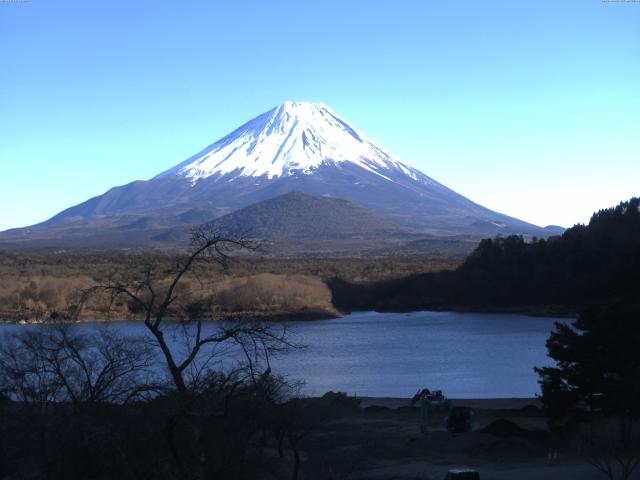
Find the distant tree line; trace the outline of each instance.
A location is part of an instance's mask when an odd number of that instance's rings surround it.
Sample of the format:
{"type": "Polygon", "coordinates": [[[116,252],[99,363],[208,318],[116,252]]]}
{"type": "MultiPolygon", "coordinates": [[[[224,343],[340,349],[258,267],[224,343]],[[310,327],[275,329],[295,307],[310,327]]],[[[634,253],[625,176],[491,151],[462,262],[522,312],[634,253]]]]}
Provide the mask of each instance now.
{"type": "Polygon", "coordinates": [[[453,308],[489,310],[534,308],[540,310],[575,312],[589,305],[598,306],[620,302],[631,303],[639,302],[640,273],[640,199],[634,198],[613,208],[602,210],[593,215],[588,225],[577,225],[565,231],[562,236],[526,241],[521,235],[482,240],[470,256],[456,270],[412,275],[402,278],[370,283],[354,283],[335,278],[328,282],[332,292],[334,306],[343,310],[372,309],[393,311],[425,309],[449,309],[453,308]]]}
{"type": "MultiPolygon", "coordinates": [[[[191,291],[192,295],[208,294],[215,296],[214,305],[225,313],[256,316],[277,315],[309,315],[309,311],[326,313],[333,310],[330,291],[323,282],[326,278],[338,277],[352,281],[367,281],[401,277],[414,273],[454,268],[462,262],[461,258],[442,260],[420,257],[345,258],[256,258],[248,256],[234,256],[233,271],[224,272],[212,265],[200,265],[199,280],[191,275],[182,285],[182,289],[191,291]]],[[[69,251],[59,252],[27,251],[13,252],[0,249],[0,321],[49,321],[64,315],[68,305],[77,301],[77,291],[87,288],[97,280],[117,275],[124,276],[138,273],[151,263],[160,271],[169,271],[182,256],[175,252],[69,251]]],[[[141,312],[135,304],[133,312],[129,307],[130,303],[121,298],[112,304],[96,301],[86,303],[82,311],[83,319],[102,318],[108,314],[113,318],[130,318],[141,312]]]]}

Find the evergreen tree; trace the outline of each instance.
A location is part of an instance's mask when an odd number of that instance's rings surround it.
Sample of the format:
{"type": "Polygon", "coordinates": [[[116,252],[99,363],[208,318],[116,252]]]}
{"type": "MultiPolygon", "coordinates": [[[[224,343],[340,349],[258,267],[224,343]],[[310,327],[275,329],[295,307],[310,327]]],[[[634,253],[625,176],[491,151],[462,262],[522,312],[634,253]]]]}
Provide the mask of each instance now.
{"type": "Polygon", "coordinates": [[[551,421],[556,422],[578,412],[586,412],[591,415],[619,416],[621,420],[621,440],[626,443],[630,435],[633,421],[640,416],[640,330],[640,309],[633,305],[625,304],[597,309],[590,309],[582,313],[572,325],[557,323],[547,342],[549,356],[557,362],[555,367],[536,368],[542,390],[542,401],[551,421]]]}

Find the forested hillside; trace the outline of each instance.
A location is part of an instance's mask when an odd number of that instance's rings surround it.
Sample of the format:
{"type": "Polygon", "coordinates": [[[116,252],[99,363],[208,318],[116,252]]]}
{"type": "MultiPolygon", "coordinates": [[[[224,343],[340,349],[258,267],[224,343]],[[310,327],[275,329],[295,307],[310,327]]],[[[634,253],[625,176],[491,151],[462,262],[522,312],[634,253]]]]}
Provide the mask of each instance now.
{"type": "Polygon", "coordinates": [[[335,306],[342,309],[414,310],[424,308],[452,308],[525,310],[529,308],[542,312],[575,311],[574,308],[592,304],[614,303],[618,301],[636,303],[640,286],[640,198],[633,198],[615,207],[599,211],[593,215],[588,225],[577,225],[569,229],[561,236],[527,242],[520,235],[483,240],[463,264],[456,271],[412,275],[404,278],[367,284],[354,284],[335,279],[330,282],[335,306]]]}

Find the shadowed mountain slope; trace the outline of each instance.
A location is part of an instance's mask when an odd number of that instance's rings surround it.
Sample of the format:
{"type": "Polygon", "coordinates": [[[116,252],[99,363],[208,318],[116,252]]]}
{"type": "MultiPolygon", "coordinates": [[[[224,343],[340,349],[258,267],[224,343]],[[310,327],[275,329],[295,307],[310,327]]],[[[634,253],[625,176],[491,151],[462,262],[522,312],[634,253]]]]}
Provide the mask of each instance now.
{"type": "Polygon", "coordinates": [[[211,223],[213,227],[222,231],[247,235],[269,239],[276,239],[289,237],[330,239],[393,234],[406,234],[411,231],[370,210],[346,200],[313,196],[298,192],[292,192],[248,206],[220,218],[211,223]]]}

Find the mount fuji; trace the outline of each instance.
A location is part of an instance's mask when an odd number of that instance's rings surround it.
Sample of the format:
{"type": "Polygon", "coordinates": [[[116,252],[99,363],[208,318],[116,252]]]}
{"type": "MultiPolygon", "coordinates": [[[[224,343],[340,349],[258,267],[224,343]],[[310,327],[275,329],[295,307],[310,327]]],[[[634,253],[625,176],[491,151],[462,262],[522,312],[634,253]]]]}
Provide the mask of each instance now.
{"type": "Polygon", "coordinates": [[[301,192],[307,195],[346,200],[365,208],[408,231],[437,236],[467,236],[474,237],[515,234],[544,237],[558,233],[558,229],[546,229],[482,207],[424,174],[385,150],[323,104],[288,101],[251,120],[188,159],[146,181],[137,181],[113,188],[101,195],[65,210],[39,225],[6,232],[1,236],[7,239],[77,238],[79,242],[93,231],[96,238],[114,238],[124,231],[135,231],[136,235],[125,235],[131,239],[167,239],[172,235],[162,235],[162,231],[210,221],[258,202],[293,192],[301,192]]]}
{"type": "Polygon", "coordinates": [[[321,167],[353,165],[391,181],[384,173],[396,171],[420,182],[428,178],[387,153],[323,104],[287,101],[283,104],[251,120],[233,132],[182,163],[157,176],[159,178],[174,174],[184,176],[193,182],[216,175],[263,177],[271,179],[299,174],[312,175],[321,167]]]}

